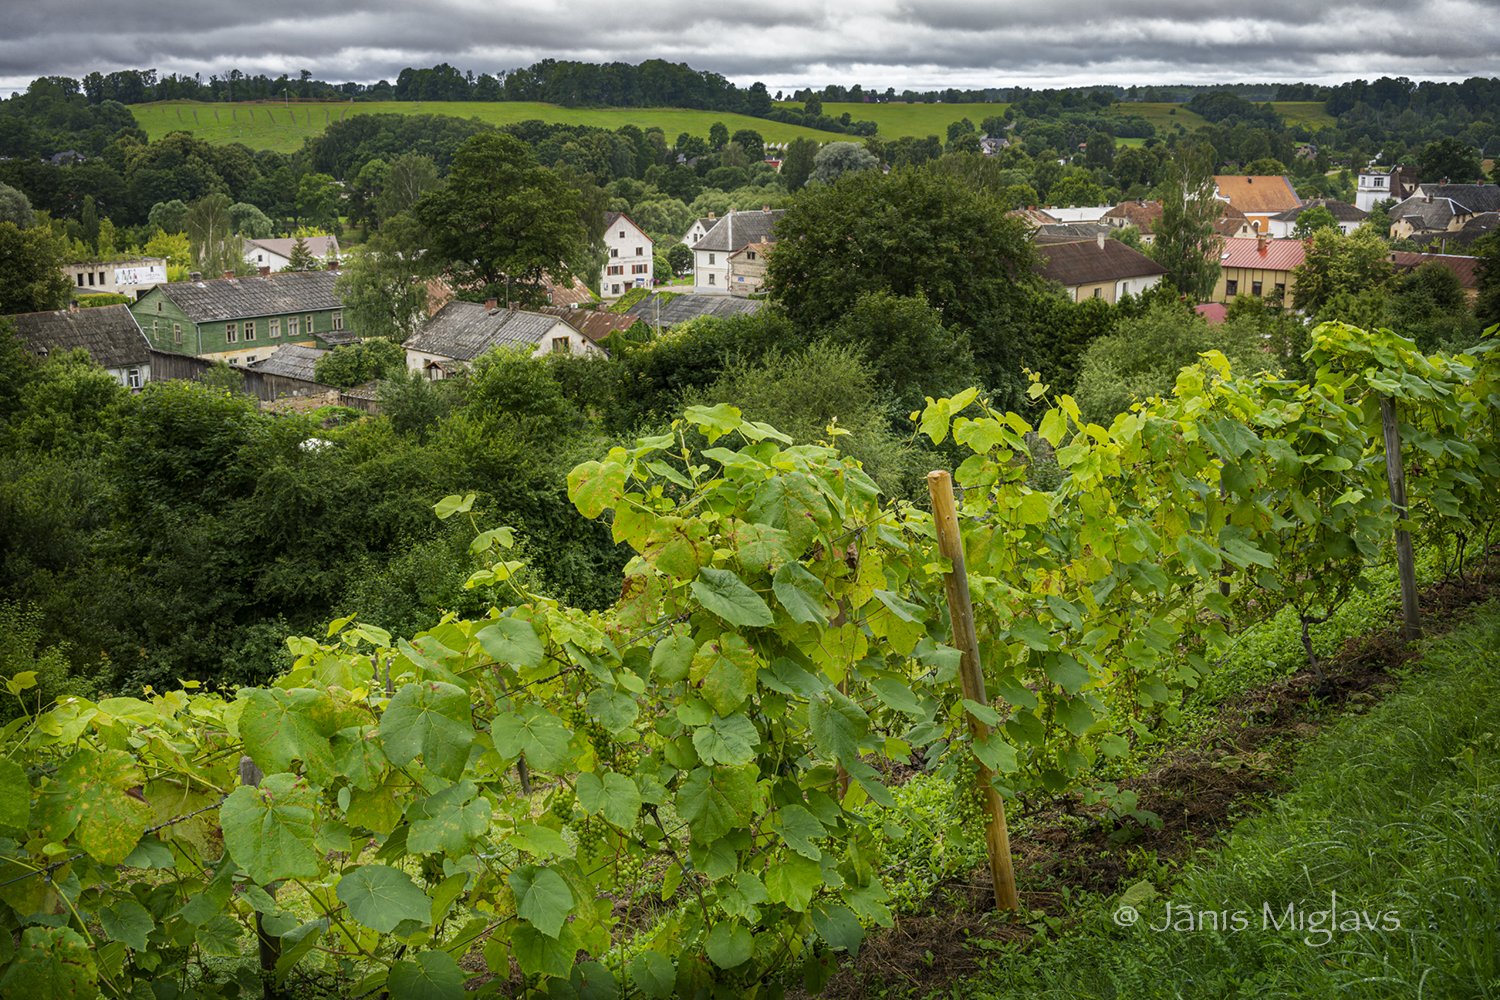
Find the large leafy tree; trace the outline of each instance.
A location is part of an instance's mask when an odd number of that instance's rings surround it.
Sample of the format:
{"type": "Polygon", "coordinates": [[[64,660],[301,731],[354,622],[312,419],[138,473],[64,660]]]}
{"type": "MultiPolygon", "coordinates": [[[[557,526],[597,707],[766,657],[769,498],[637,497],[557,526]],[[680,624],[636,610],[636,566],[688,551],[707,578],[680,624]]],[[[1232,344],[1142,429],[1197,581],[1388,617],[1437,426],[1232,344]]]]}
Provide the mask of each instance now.
{"type": "Polygon", "coordinates": [[[1166,167],[1162,192],[1163,214],[1157,224],[1150,255],[1168,271],[1168,278],[1180,293],[1202,300],[1210,295],[1221,271],[1218,252],[1221,240],[1214,226],[1223,211],[1223,203],[1216,198],[1213,171],[1214,154],[1211,147],[1199,144],[1181,148],[1166,167]]]}
{"type": "Polygon", "coordinates": [[[241,238],[237,235],[231,210],[233,206],[228,195],[216,192],[199,199],[190,206],[183,219],[196,267],[207,276],[216,276],[224,271],[236,271],[244,266],[241,238]]]}
{"type": "Polygon", "coordinates": [[[788,189],[792,191],[800,190],[811,176],[814,168],[814,159],[820,146],[814,139],[799,137],[791,142],[785,152],[781,169],[781,176],[788,189]]]}
{"type": "Polygon", "coordinates": [[[408,216],[402,215],[393,219],[364,246],[351,253],[335,285],[351,329],[366,337],[383,337],[400,343],[412,334],[425,316],[426,290],[417,249],[416,228],[408,216]]]}
{"type": "Polygon", "coordinates": [[[401,155],[389,163],[385,170],[379,193],[374,200],[378,217],[382,222],[412,208],[423,195],[437,186],[440,178],[437,166],[431,158],[422,154],[410,152],[401,155]]]}
{"type": "Polygon", "coordinates": [[[22,229],[10,221],[0,221],[0,273],[6,277],[0,284],[0,314],[20,313],[57,309],[66,305],[70,295],[71,283],[61,269],[67,250],[65,241],[44,227],[22,229]]]}
{"type": "Polygon", "coordinates": [[[1500,323],[1500,236],[1493,233],[1475,242],[1473,251],[1480,259],[1478,278],[1478,297],[1474,304],[1475,315],[1484,326],[1500,323]]]}
{"type": "Polygon", "coordinates": [[[338,347],[318,359],[315,366],[315,376],[320,383],[347,389],[362,383],[394,377],[405,370],[405,353],[397,342],[375,336],[357,344],[338,347]]]}
{"type": "Polygon", "coordinates": [[[559,280],[586,270],[593,242],[580,217],[580,195],[551,170],[538,165],[531,151],[519,140],[503,133],[485,133],[471,138],[457,151],[447,184],[421,197],[413,211],[427,231],[427,257],[438,270],[446,273],[456,287],[477,295],[509,289],[509,298],[537,298],[548,275],[559,280]]]}
{"type": "Polygon", "coordinates": [[[1418,159],[1418,174],[1427,183],[1437,183],[1445,180],[1455,183],[1469,183],[1480,179],[1483,173],[1479,152],[1473,145],[1459,138],[1450,136],[1435,140],[1423,147],[1418,159]]]}
{"type": "Polygon", "coordinates": [[[1335,230],[1321,230],[1312,236],[1303,263],[1294,270],[1295,283],[1294,302],[1296,308],[1315,313],[1328,299],[1341,292],[1358,293],[1382,286],[1392,276],[1388,245],[1375,231],[1363,227],[1346,236],[1335,230]]]}
{"type": "Polygon", "coordinates": [[[0,182],[0,221],[8,221],[22,228],[31,226],[34,218],[31,204],[24,192],[0,182]]]}

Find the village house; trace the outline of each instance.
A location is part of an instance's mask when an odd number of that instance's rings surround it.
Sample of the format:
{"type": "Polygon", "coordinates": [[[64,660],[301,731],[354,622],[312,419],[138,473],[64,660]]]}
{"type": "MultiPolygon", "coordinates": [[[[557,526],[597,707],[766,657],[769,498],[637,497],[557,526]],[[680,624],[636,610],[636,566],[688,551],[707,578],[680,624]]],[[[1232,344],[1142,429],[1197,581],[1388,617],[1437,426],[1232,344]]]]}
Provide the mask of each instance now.
{"type": "Polygon", "coordinates": [[[308,271],[171,283],[155,287],[129,307],[154,350],[249,365],[270,355],[283,345],[329,346],[354,340],[352,332],[345,330],[342,306],[334,290],[335,271],[308,271]]]}
{"type": "Polygon", "coordinates": [[[1360,172],[1357,181],[1355,206],[1365,212],[1372,211],[1377,204],[1391,200],[1399,202],[1410,196],[1417,186],[1417,178],[1414,170],[1407,166],[1379,167],[1371,166],[1360,172]]]}
{"type": "Polygon", "coordinates": [[[627,332],[641,321],[638,317],[628,314],[621,314],[595,309],[588,309],[554,306],[541,306],[534,311],[546,315],[555,316],[567,323],[593,343],[602,347],[605,340],[613,335],[627,332]]]}
{"type": "Polygon", "coordinates": [[[695,220],[682,239],[682,243],[691,249],[712,228],[716,221],[715,213],[711,212],[705,217],[695,220]]]}
{"type": "MultiPolygon", "coordinates": [[[[1100,222],[1113,228],[1123,228],[1134,226],[1140,234],[1142,243],[1149,246],[1154,241],[1155,231],[1162,217],[1162,204],[1158,201],[1127,201],[1115,206],[1101,218],[1100,222]]],[[[1220,216],[1214,225],[1215,231],[1222,237],[1255,236],[1255,231],[1244,214],[1228,203],[1223,203],[1220,216]]]]}
{"type": "Polygon", "coordinates": [[[1408,272],[1429,263],[1435,263],[1453,273],[1471,306],[1477,298],[1479,286],[1479,273],[1482,262],[1480,258],[1460,255],[1396,251],[1389,254],[1394,270],[1401,272],[1408,272]]]}
{"type": "Polygon", "coordinates": [[[633,288],[650,288],[653,284],[654,243],[644,230],[623,213],[610,212],[605,215],[605,229],[603,241],[607,254],[607,259],[601,274],[600,296],[606,300],[615,299],[633,288]]]}
{"type": "Polygon", "coordinates": [[[1226,303],[1239,295],[1251,295],[1291,305],[1295,281],[1293,270],[1304,262],[1306,245],[1300,240],[1276,240],[1262,234],[1253,238],[1227,238],[1220,253],[1221,273],[1211,297],[1215,302],[1226,303]]]}
{"type": "Polygon", "coordinates": [[[1390,235],[1392,239],[1401,239],[1462,231],[1468,223],[1485,214],[1500,211],[1500,186],[1489,184],[1421,184],[1412,195],[1389,210],[1391,221],[1390,235]]]}
{"type": "Polygon", "coordinates": [[[1280,239],[1292,238],[1302,214],[1316,207],[1324,208],[1332,215],[1341,233],[1348,236],[1367,219],[1369,213],[1350,204],[1332,199],[1311,199],[1302,205],[1270,217],[1269,236],[1280,239]]]}
{"type": "Polygon", "coordinates": [[[1444,230],[1440,231],[1413,233],[1408,239],[1425,250],[1441,254],[1447,254],[1470,247],[1475,241],[1500,229],[1500,212],[1488,212],[1475,215],[1466,222],[1456,231],[1444,230]]]}
{"type": "Polygon", "coordinates": [[[408,369],[435,380],[450,377],[480,356],[498,348],[520,349],[537,358],[552,353],[592,354],[601,352],[601,348],[559,316],[500,306],[495,299],[481,304],[459,300],[450,301],[404,342],[408,369]]]}
{"type": "Polygon", "coordinates": [[[1062,285],[1073,301],[1080,302],[1093,297],[1112,304],[1127,295],[1138,295],[1158,284],[1167,272],[1160,264],[1136,250],[1101,233],[1095,239],[1046,245],[1038,248],[1038,254],[1043,262],[1037,272],[1044,278],[1062,285]]]}
{"type": "Polygon", "coordinates": [[[758,211],[731,211],[725,216],[717,220],[707,234],[694,245],[694,292],[713,294],[731,294],[730,256],[752,244],[774,244],[773,228],[785,212],[765,207],[758,211]]]}
{"type": "MultiPolygon", "coordinates": [[[[245,261],[262,269],[268,268],[271,272],[280,272],[289,265],[297,238],[246,239],[242,248],[245,261]]],[[[342,255],[336,236],[328,235],[302,237],[311,255],[322,262],[338,261],[342,255]]]]}
{"type": "Polygon", "coordinates": [[[1298,207],[1302,204],[1289,178],[1283,175],[1216,175],[1214,179],[1216,187],[1216,196],[1244,214],[1255,232],[1269,235],[1269,222],[1272,216],[1298,207]]]}
{"type": "Polygon", "coordinates": [[[117,294],[137,298],[156,286],[167,282],[167,261],[163,258],[140,257],[111,261],[93,261],[65,264],[62,269],[73,285],[75,296],[90,294],[117,294]]]}
{"type": "Polygon", "coordinates": [[[765,280],[767,256],[774,244],[765,241],[748,244],[730,255],[728,280],[731,294],[738,296],[747,296],[758,293],[762,290],[765,280]]]}
{"type": "Polygon", "coordinates": [[[151,377],[149,345],[128,307],[122,304],[86,308],[73,307],[63,310],[19,314],[8,317],[24,347],[31,354],[43,358],[80,349],[122,385],[133,390],[139,390],[151,377]]]}
{"type": "Polygon", "coordinates": [[[665,330],[682,323],[706,316],[724,318],[756,314],[765,306],[764,300],[737,296],[682,294],[677,293],[657,293],[646,297],[629,308],[627,314],[657,329],[665,330]]]}

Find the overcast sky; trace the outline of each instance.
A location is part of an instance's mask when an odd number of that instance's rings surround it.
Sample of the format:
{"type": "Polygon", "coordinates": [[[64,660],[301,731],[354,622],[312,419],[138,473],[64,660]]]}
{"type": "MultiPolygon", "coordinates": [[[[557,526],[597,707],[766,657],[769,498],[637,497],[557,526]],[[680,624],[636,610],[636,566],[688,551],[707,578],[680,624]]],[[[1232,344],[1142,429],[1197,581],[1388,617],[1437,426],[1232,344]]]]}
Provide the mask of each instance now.
{"type": "Polygon", "coordinates": [[[1500,75],[1500,0],[1349,0],[1119,0],[717,0],[360,0],[348,4],[323,0],[156,0],[127,4],[112,0],[0,0],[0,92],[8,93],[40,75],[142,67],[208,76],[235,68],[274,75],[308,69],[318,78],[337,81],[392,79],[401,68],[447,62],[461,69],[496,73],[544,58],[633,62],[659,57],[717,71],[740,83],[764,80],[772,90],[837,83],[908,87],[1250,82],[1296,80],[1327,82],[1391,75],[1440,79],[1500,75]]]}

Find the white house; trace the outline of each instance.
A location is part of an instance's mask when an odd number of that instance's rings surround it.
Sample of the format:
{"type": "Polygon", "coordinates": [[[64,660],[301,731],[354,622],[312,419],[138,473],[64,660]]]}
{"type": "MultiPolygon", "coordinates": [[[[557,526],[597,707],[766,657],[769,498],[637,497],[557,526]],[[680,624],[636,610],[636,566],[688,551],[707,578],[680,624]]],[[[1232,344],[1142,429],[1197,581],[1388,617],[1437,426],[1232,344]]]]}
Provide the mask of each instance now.
{"type": "Polygon", "coordinates": [[[1315,207],[1325,208],[1334,218],[1338,228],[1345,235],[1349,235],[1363,223],[1369,213],[1352,205],[1332,199],[1312,199],[1297,207],[1271,216],[1268,223],[1270,236],[1279,239],[1293,238],[1299,219],[1303,213],[1315,207]]]}
{"type": "Polygon", "coordinates": [[[494,299],[483,304],[454,300],[447,303],[404,343],[408,369],[432,379],[447,378],[486,352],[503,347],[525,349],[534,358],[554,353],[597,354],[603,351],[580,331],[557,316],[498,306],[494,299]]]}
{"type": "Polygon", "coordinates": [[[600,294],[603,299],[615,299],[633,288],[651,288],[653,281],[653,240],[624,213],[610,212],[605,215],[605,229],[603,240],[607,253],[607,259],[601,274],[600,294]]]}
{"type": "Polygon", "coordinates": [[[711,212],[705,217],[694,220],[692,225],[682,239],[682,243],[691,249],[697,242],[703,238],[716,222],[716,214],[711,212]]]}
{"type": "Polygon", "coordinates": [[[146,258],[142,257],[105,262],[95,261],[67,264],[62,267],[74,287],[74,295],[99,294],[124,294],[137,299],[147,291],[167,282],[167,261],[162,258],[146,258]]]}
{"type": "MultiPolygon", "coordinates": [[[[243,245],[244,258],[247,262],[259,268],[268,268],[271,273],[279,272],[288,266],[296,238],[252,239],[246,238],[243,245]]],[[[341,253],[336,236],[324,236],[310,236],[302,238],[312,256],[322,261],[338,261],[341,253]]]]}
{"type": "Polygon", "coordinates": [[[1358,173],[1355,206],[1368,214],[1380,202],[1388,200],[1403,201],[1415,191],[1416,177],[1411,168],[1395,167],[1370,167],[1358,173]]]}
{"type": "Polygon", "coordinates": [[[731,211],[725,216],[717,220],[707,234],[694,244],[694,292],[711,294],[727,294],[731,292],[730,269],[730,257],[751,244],[775,244],[774,227],[785,211],[766,208],[756,211],[731,211]]]}

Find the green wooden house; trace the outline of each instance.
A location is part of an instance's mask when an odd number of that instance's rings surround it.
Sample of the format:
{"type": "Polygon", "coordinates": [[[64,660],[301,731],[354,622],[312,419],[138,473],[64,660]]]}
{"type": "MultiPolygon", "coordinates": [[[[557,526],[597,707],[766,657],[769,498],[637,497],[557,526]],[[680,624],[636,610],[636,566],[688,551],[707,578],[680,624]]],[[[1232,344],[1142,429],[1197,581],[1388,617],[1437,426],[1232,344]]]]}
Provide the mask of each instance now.
{"type": "Polygon", "coordinates": [[[285,343],[329,348],[356,339],[344,326],[342,306],[334,290],[336,271],[280,272],[262,276],[168,283],[154,288],[129,307],[153,350],[247,365],[265,358],[285,343]]]}

